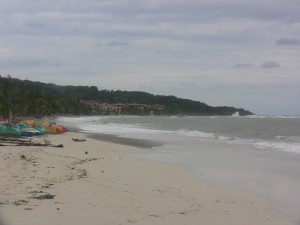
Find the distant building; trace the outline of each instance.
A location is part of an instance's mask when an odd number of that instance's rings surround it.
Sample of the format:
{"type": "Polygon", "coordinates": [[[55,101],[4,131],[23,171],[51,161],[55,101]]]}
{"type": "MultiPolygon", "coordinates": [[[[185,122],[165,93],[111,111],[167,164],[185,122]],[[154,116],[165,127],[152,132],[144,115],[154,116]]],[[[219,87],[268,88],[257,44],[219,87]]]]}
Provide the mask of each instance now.
{"type": "Polygon", "coordinates": [[[156,105],[151,105],[152,108],[158,110],[164,110],[165,109],[165,105],[155,104],[156,105]]]}
{"type": "Polygon", "coordinates": [[[124,104],[126,103],[117,103],[113,104],[107,103],[99,103],[93,100],[89,100],[85,101],[81,100],[80,102],[84,104],[89,105],[92,109],[97,110],[112,112],[117,112],[115,113],[121,114],[122,110],[129,109],[137,109],[143,112],[147,109],[159,110],[163,110],[165,109],[165,105],[157,104],[151,105],[136,103],[124,104]]]}

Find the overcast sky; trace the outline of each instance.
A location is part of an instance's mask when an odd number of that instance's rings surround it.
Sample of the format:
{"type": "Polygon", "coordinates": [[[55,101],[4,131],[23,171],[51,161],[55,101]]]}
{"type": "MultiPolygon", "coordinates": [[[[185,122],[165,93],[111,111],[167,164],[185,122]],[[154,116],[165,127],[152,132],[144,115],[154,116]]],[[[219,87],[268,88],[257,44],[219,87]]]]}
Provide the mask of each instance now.
{"type": "Polygon", "coordinates": [[[5,77],[8,73],[15,78],[46,82],[64,85],[93,85],[101,89],[137,90],[198,100],[214,106],[219,105],[242,107],[258,114],[300,114],[300,0],[124,0],[0,0],[0,74],[5,77]]]}

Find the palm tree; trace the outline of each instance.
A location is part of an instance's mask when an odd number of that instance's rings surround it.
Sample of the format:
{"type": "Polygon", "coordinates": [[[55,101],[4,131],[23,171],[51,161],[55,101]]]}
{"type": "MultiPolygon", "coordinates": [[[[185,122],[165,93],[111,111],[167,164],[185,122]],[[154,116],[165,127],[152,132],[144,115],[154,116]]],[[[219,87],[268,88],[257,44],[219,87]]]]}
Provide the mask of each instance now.
{"type": "Polygon", "coordinates": [[[0,93],[0,97],[2,104],[2,110],[6,118],[7,116],[8,118],[8,124],[10,127],[13,123],[14,114],[15,114],[19,104],[21,103],[21,96],[19,87],[13,82],[11,76],[7,74],[7,78],[2,79],[0,76],[0,78],[2,81],[0,85],[1,85],[0,93]]]}

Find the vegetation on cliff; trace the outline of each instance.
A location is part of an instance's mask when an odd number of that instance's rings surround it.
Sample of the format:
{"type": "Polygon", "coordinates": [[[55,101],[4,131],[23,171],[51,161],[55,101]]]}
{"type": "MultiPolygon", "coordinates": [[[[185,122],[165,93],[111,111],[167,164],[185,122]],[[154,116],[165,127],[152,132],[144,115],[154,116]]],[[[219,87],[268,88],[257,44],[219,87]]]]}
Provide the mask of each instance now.
{"type": "MultiPolygon", "coordinates": [[[[111,104],[120,103],[124,103],[128,104],[132,103],[152,105],[157,104],[164,105],[165,108],[156,113],[162,114],[199,115],[231,115],[237,111],[241,115],[248,115],[253,114],[246,110],[227,106],[213,107],[201,102],[192,100],[179,98],[172,96],[154,95],[146,92],[128,91],[99,90],[94,86],[62,86],[49,83],[35,82],[27,80],[16,79],[9,76],[5,77],[0,76],[0,114],[7,118],[9,117],[9,114],[20,116],[30,116],[39,117],[47,115],[65,114],[88,115],[96,113],[102,113],[104,112],[94,110],[88,105],[82,102],[92,100],[101,103],[107,103],[111,104]]],[[[137,110],[135,111],[121,111],[125,114],[140,114],[145,113],[137,110]]]]}

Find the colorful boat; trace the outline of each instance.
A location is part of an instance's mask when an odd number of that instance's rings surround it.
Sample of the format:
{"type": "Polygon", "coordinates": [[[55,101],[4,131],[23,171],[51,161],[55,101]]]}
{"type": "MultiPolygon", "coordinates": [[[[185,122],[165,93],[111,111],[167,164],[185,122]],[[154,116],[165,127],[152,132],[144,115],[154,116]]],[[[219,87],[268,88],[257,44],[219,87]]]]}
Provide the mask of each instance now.
{"type": "Polygon", "coordinates": [[[16,124],[15,123],[14,128],[16,128],[20,130],[25,129],[23,128],[28,128],[32,127],[22,122],[16,124]]]}
{"type": "Polygon", "coordinates": [[[40,122],[36,122],[36,124],[40,124],[41,125],[46,129],[49,134],[59,134],[64,132],[64,129],[60,126],[53,123],[49,123],[44,121],[38,121],[40,122]]]}
{"type": "Polygon", "coordinates": [[[55,123],[49,123],[45,121],[41,121],[25,120],[27,121],[23,121],[20,123],[27,125],[36,129],[42,134],[48,133],[51,134],[59,134],[64,133],[68,131],[68,129],[60,125],[58,125],[55,123]]]}
{"type": "Polygon", "coordinates": [[[27,120],[20,122],[23,123],[31,127],[33,126],[35,122],[32,120],[27,120]]]}
{"type": "Polygon", "coordinates": [[[37,130],[33,128],[23,128],[21,131],[21,136],[31,137],[41,135],[41,133],[37,130]]]}
{"type": "Polygon", "coordinates": [[[17,128],[9,128],[3,125],[0,125],[0,133],[1,135],[16,136],[21,136],[21,131],[17,128]]]}
{"type": "Polygon", "coordinates": [[[5,125],[1,124],[0,125],[0,134],[6,130],[7,128],[5,125]]]}
{"type": "Polygon", "coordinates": [[[36,124],[34,127],[35,129],[39,131],[42,135],[48,133],[48,132],[44,127],[44,126],[40,124],[36,124]]]}

